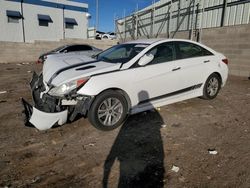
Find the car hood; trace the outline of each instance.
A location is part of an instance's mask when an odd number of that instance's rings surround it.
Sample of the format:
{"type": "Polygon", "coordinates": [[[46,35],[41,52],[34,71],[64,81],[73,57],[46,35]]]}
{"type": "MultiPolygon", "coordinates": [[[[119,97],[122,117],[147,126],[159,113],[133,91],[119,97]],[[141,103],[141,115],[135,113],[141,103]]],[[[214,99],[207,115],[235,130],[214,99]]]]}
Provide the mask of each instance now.
{"type": "Polygon", "coordinates": [[[75,55],[59,56],[48,56],[48,57],[44,64],[43,69],[43,78],[45,83],[51,85],[58,86],[64,83],[75,80],[81,78],[88,77],[93,75],[107,72],[117,70],[119,70],[121,65],[120,63],[110,63],[102,61],[98,61],[95,59],[83,55],[79,55],[73,54],[75,55]]]}

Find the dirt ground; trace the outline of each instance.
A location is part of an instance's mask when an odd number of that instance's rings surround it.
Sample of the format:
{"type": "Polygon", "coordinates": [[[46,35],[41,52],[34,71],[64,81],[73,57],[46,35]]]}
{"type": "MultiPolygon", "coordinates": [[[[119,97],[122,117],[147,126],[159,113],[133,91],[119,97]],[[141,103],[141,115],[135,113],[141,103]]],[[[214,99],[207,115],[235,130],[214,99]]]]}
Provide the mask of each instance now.
{"type": "Polygon", "coordinates": [[[89,124],[87,119],[81,119],[71,124],[41,132],[34,128],[24,127],[20,100],[21,96],[31,101],[28,84],[34,69],[40,69],[37,65],[25,64],[0,64],[0,174],[0,187],[81,187],[85,188],[112,187],[190,187],[214,188],[229,187],[250,187],[250,82],[247,78],[231,77],[216,99],[209,101],[203,100],[198,98],[162,107],[156,111],[142,113],[129,117],[122,127],[110,132],[103,132],[95,129],[89,124]],[[216,153],[215,155],[209,154],[210,150],[216,153]],[[171,170],[174,165],[177,172],[171,170]],[[8,91],[2,94],[1,91],[8,91]]]}

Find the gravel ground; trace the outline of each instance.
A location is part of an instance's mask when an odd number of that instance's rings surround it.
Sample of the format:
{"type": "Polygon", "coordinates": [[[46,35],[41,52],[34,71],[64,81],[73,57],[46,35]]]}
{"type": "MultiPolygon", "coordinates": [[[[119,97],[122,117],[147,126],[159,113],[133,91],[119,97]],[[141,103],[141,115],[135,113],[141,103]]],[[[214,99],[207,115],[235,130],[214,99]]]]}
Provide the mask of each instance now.
{"type": "Polygon", "coordinates": [[[97,130],[90,125],[87,119],[81,119],[71,124],[41,132],[33,128],[25,127],[23,123],[22,108],[20,101],[21,96],[31,101],[28,84],[32,75],[30,71],[42,69],[36,65],[28,64],[1,64],[0,69],[0,167],[0,187],[82,187],[86,188],[105,187],[165,187],[209,187],[213,188],[230,187],[250,187],[250,89],[250,82],[247,78],[231,77],[216,99],[208,101],[197,98],[162,107],[162,108],[130,116],[122,127],[110,132],[104,132],[97,130]]]}

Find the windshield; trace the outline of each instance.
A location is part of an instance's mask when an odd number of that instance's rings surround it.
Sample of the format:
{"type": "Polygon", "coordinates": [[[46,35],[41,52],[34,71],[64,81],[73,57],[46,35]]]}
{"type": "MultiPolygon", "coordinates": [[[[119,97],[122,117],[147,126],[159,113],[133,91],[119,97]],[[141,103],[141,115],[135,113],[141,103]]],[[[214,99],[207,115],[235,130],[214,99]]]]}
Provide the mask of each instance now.
{"type": "Polygon", "coordinates": [[[113,63],[125,63],[129,61],[133,58],[144,49],[149,45],[147,44],[119,44],[121,45],[117,45],[101,53],[97,56],[97,60],[102,61],[113,63]]]}

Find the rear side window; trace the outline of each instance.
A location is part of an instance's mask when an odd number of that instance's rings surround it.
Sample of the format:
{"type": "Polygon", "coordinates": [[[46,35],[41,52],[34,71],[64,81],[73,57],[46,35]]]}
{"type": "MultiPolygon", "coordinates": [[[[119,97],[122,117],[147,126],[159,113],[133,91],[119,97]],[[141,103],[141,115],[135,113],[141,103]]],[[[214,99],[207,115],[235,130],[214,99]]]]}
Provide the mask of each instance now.
{"type": "Polygon", "coordinates": [[[198,45],[192,43],[184,42],[176,42],[177,54],[177,59],[181,59],[197,57],[203,56],[214,55],[211,52],[205,49],[198,45]]]}
{"type": "Polygon", "coordinates": [[[79,48],[80,50],[78,51],[85,51],[92,50],[92,48],[90,46],[86,45],[83,45],[79,46],[79,48]]]}
{"type": "Polygon", "coordinates": [[[92,50],[92,48],[90,46],[86,45],[74,45],[76,46],[71,46],[65,49],[66,51],[67,49],[67,52],[79,51],[83,51],[92,50]]]}

